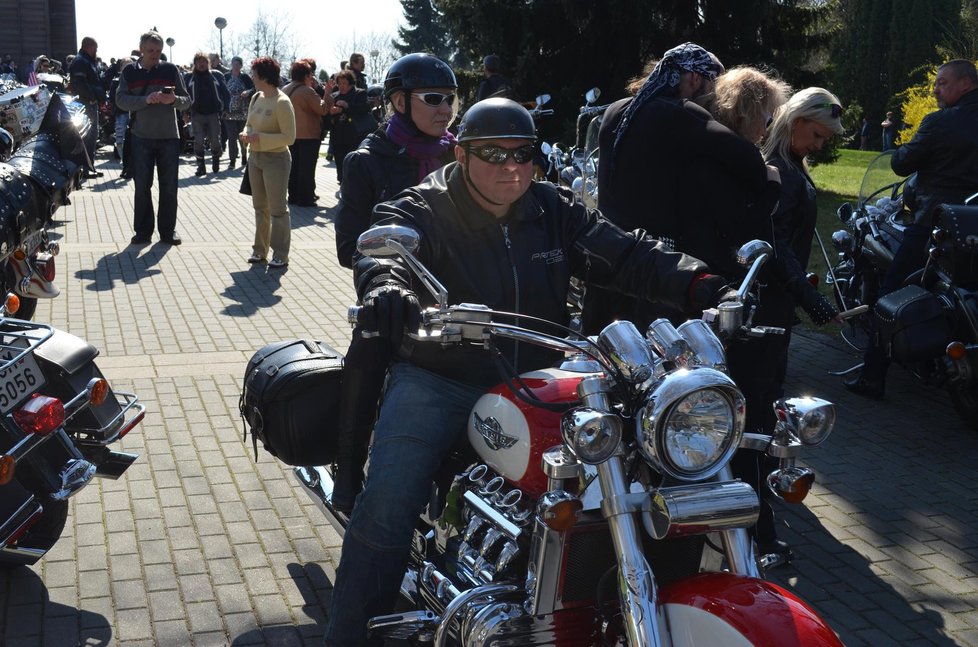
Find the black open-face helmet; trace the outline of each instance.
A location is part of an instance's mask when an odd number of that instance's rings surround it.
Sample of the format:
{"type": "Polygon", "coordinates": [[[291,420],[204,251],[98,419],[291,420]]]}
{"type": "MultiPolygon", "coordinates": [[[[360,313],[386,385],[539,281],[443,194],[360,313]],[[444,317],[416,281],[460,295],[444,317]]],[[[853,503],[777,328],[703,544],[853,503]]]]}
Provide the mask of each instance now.
{"type": "Polygon", "coordinates": [[[502,98],[491,98],[476,103],[465,113],[460,124],[457,141],[461,144],[472,141],[492,139],[536,139],[535,126],[532,117],[525,107],[510,99],[502,98]]]}
{"type": "Polygon", "coordinates": [[[422,53],[411,53],[400,58],[389,68],[384,83],[384,98],[388,101],[393,93],[400,90],[409,91],[422,88],[450,88],[454,89],[458,87],[455,75],[451,68],[442,60],[430,54],[422,53]]]}

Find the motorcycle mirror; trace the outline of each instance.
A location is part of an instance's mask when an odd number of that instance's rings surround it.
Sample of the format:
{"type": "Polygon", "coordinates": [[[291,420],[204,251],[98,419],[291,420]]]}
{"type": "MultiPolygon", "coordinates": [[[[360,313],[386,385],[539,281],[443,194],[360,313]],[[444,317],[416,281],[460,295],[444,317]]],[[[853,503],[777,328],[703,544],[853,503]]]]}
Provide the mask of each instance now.
{"type": "Polygon", "coordinates": [[[764,254],[771,254],[773,250],[772,246],[765,241],[755,239],[746,243],[738,250],[737,257],[737,261],[741,266],[748,267],[752,265],[757,258],[764,254]]]}
{"type": "Polygon", "coordinates": [[[372,227],[359,236],[357,243],[357,251],[368,257],[381,258],[397,256],[399,252],[398,245],[409,253],[416,251],[420,244],[420,236],[416,230],[400,225],[385,225],[372,227]],[[393,245],[389,243],[397,243],[393,245]]]}
{"type": "Polygon", "coordinates": [[[542,142],[541,145],[541,150],[544,155],[545,156],[549,155],[552,151],[553,149],[551,145],[547,142],[542,142]]]}
{"type": "Polygon", "coordinates": [[[839,207],[837,211],[837,215],[840,221],[844,223],[848,222],[852,218],[853,212],[852,206],[849,202],[845,202],[839,207]]]}
{"type": "Polygon", "coordinates": [[[541,94],[534,99],[538,107],[542,106],[549,102],[552,96],[548,94],[541,94]]]}
{"type": "Polygon", "coordinates": [[[596,102],[602,93],[598,87],[594,87],[587,91],[585,95],[586,100],[588,104],[592,104],[596,102]]]}

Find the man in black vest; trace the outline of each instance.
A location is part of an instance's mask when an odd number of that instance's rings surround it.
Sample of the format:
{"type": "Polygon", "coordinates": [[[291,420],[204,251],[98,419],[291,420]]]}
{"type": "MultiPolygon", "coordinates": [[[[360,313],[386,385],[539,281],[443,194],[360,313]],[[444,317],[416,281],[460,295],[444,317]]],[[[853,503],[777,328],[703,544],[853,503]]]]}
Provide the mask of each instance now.
{"type": "Polygon", "coordinates": [[[97,142],[99,138],[99,116],[98,105],[106,100],[106,92],[96,59],[98,44],[92,37],[83,37],[78,55],[73,59],[69,68],[70,83],[74,92],[85,105],[86,113],[91,122],[91,127],[85,142],[85,146],[91,161],[91,167],[86,174],[87,178],[102,177],[102,173],[95,170],[94,164],[97,142]]]}

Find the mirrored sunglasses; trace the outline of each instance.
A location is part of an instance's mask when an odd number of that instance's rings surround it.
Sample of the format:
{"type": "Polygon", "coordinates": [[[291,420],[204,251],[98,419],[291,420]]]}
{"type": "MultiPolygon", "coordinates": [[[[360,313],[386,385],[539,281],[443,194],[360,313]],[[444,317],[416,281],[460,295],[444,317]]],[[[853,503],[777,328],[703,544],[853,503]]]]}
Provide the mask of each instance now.
{"type": "Polygon", "coordinates": [[[531,161],[535,154],[535,149],[533,145],[529,144],[513,149],[509,149],[494,145],[472,146],[468,147],[468,150],[481,160],[488,163],[498,165],[504,164],[509,157],[512,157],[517,164],[523,164],[531,161]]]}
{"type": "Polygon", "coordinates": [[[457,95],[453,93],[446,94],[434,92],[428,92],[426,93],[412,93],[412,95],[421,99],[426,104],[433,107],[437,107],[446,102],[449,106],[453,105],[457,95]]]}
{"type": "Polygon", "coordinates": [[[831,117],[834,119],[840,118],[842,113],[842,106],[838,104],[832,103],[825,103],[823,104],[819,104],[814,107],[819,108],[830,108],[831,112],[831,117]]]}

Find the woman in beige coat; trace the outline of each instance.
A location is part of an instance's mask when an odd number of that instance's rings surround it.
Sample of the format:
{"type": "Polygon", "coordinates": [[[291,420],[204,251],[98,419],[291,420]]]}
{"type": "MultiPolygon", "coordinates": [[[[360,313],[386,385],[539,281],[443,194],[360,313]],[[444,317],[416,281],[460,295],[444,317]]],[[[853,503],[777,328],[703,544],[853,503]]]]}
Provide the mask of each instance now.
{"type": "Polygon", "coordinates": [[[257,90],[250,104],[244,133],[239,136],[239,140],[250,147],[248,169],[256,220],[256,230],[253,252],[248,261],[253,264],[265,261],[270,246],[274,256],[267,266],[272,270],[288,266],[291,226],[286,196],[291,166],[291,156],[289,148],[296,140],[296,121],[292,104],[288,97],[277,88],[280,71],[280,65],[271,57],[260,57],[251,64],[251,75],[257,90]]]}

